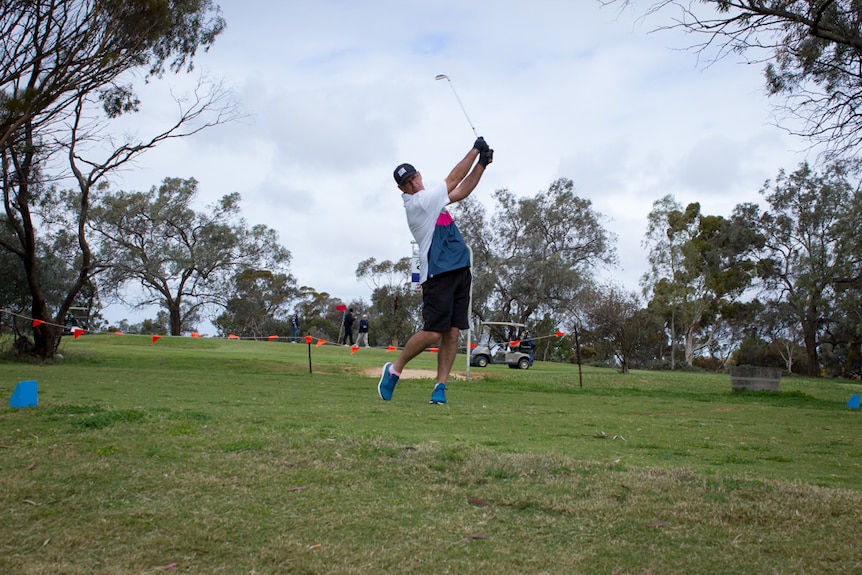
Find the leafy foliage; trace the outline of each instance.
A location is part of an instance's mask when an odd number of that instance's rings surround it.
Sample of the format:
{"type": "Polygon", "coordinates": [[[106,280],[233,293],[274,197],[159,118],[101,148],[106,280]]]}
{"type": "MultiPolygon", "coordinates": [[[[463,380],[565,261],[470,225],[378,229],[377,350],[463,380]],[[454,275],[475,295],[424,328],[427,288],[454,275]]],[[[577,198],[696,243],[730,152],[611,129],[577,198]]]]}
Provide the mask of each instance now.
{"type": "Polygon", "coordinates": [[[193,179],[166,178],[162,185],[147,192],[120,192],[104,195],[93,211],[92,226],[104,239],[105,256],[112,262],[107,274],[107,285],[117,292],[130,283],[140,284],[146,294],[137,304],[144,305],[158,304],[170,314],[171,335],[180,335],[185,317],[210,304],[240,306],[238,299],[256,290],[257,303],[265,304],[264,313],[272,313],[292,295],[293,279],[281,270],[290,263],[290,253],[278,243],[277,232],[262,225],[249,227],[239,215],[239,193],[226,195],[207,212],[195,212],[191,206],[197,192],[197,182],[193,179]],[[250,270],[270,270],[269,279],[277,282],[268,286],[256,283],[256,279],[267,279],[266,274],[248,275],[250,270]],[[224,289],[236,281],[232,296],[224,289]]]}
{"type": "Polygon", "coordinates": [[[586,332],[582,337],[587,345],[595,346],[599,355],[604,358],[612,358],[622,373],[628,373],[630,368],[647,366],[652,359],[660,357],[663,340],[662,327],[656,317],[643,308],[636,293],[628,293],[620,286],[610,283],[594,289],[586,300],[584,318],[586,332]]]}
{"type": "Polygon", "coordinates": [[[664,318],[669,328],[671,344],[676,346],[677,332],[683,335],[686,365],[692,366],[696,355],[701,350],[716,344],[715,332],[725,327],[722,321],[722,312],[730,309],[750,285],[755,275],[756,265],[752,251],[761,241],[746,220],[740,217],[728,219],[702,214],[698,203],[690,203],[684,210],[671,195],[656,201],[648,219],[648,230],[644,243],[649,249],[650,270],[643,276],[642,284],[645,294],[650,295],[653,312],[664,318]]]}
{"type": "Polygon", "coordinates": [[[143,2],[124,0],[60,0],[53,2],[11,1],[0,6],[0,155],[2,159],[2,188],[6,225],[11,234],[0,237],[0,247],[19,258],[29,292],[32,318],[49,321],[34,330],[36,351],[43,359],[53,356],[61,336],[60,324],[69,308],[103,268],[86,236],[91,191],[111,172],[167,138],[184,136],[225,119],[218,116],[213,122],[184,131],[182,127],[218,104],[217,91],[192,103],[173,126],[149,140],[117,144],[104,134],[109,121],[121,114],[136,111],[139,103],[125,77],[144,67],[148,78],[161,76],[165,70],[188,69],[199,47],[208,48],[225,25],[211,0],[154,0],[143,2]],[[56,308],[46,293],[46,285],[61,286],[42,265],[41,250],[61,243],[71,276],[61,288],[63,295],[56,308]],[[70,174],[75,187],[73,209],[62,213],[53,184],[70,174]],[[45,239],[38,236],[65,217],[68,227],[45,239]],[[98,146],[107,143],[108,152],[98,146]]]}
{"type": "Polygon", "coordinates": [[[474,277],[473,313],[481,320],[512,321],[525,324],[535,317],[550,316],[557,325],[571,320],[575,313],[579,294],[590,285],[594,266],[615,263],[614,236],[602,226],[602,216],[594,210],[590,201],[575,195],[572,180],[560,179],[551,184],[548,189],[528,198],[519,198],[506,189],[495,191],[496,209],[489,222],[482,206],[470,198],[461,202],[456,209],[458,224],[467,242],[473,249],[474,277]]]}
{"type": "Polygon", "coordinates": [[[370,325],[370,339],[380,345],[402,345],[421,325],[421,292],[417,291],[409,281],[411,269],[410,258],[403,258],[396,262],[389,261],[377,262],[374,257],[363,261],[357,266],[356,277],[365,281],[373,288],[371,298],[372,304],[369,317],[370,325]]]}
{"type": "Polygon", "coordinates": [[[262,337],[281,332],[282,324],[287,321],[288,307],[298,294],[293,277],[285,273],[275,273],[271,270],[247,269],[239,272],[233,277],[231,294],[228,298],[225,310],[214,322],[222,335],[234,334],[243,337],[262,337]]]}
{"type": "MultiPolygon", "coordinates": [[[[745,205],[737,209],[751,212],[752,221],[765,240],[759,265],[759,272],[774,308],[782,312],[780,319],[787,326],[797,326],[802,336],[807,354],[808,375],[817,376],[820,371],[819,347],[827,340],[835,346],[837,332],[830,331],[837,325],[838,307],[857,298],[862,285],[862,240],[858,231],[862,228],[862,193],[850,183],[850,177],[858,172],[858,165],[837,162],[818,172],[805,163],[790,175],[781,170],[774,183],[768,182],[761,191],[769,206],[760,213],[745,205]]],[[[851,341],[858,338],[851,331],[848,335],[851,341]]]]}

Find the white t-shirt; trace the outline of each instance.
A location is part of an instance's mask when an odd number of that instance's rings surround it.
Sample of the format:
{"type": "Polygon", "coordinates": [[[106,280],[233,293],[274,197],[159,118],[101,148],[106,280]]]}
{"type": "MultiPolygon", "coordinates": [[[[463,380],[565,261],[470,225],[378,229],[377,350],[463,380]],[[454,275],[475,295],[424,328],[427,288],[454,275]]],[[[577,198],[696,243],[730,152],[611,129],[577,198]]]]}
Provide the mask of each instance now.
{"type": "Polygon", "coordinates": [[[446,207],[450,202],[445,181],[440,181],[412,195],[402,194],[409,227],[419,247],[420,265],[420,283],[424,283],[428,278],[438,274],[469,266],[469,254],[465,242],[446,207]]]}

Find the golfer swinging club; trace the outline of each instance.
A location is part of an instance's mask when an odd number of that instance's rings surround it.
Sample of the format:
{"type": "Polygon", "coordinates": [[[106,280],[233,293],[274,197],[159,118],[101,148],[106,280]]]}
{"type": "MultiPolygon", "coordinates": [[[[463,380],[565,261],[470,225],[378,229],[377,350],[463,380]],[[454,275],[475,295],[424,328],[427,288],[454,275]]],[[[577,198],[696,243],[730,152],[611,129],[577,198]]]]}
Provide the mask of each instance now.
{"type": "Polygon", "coordinates": [[[384,365],[378,387],[379,396],[386,401],[391,400],[395,387],[406,364],[428,347],[440,341],[438,354],[437,381],[430,400],[430,404],[445,404],[448,378],[457,353],[459,332],[470,327],[468,319],[471,281],[470,256],[466,245],[446,206],[464,199],[474,190],[486,168],[493,160],[493,152],[483,138],[478,137],[473,147],[444,180],[430,184],[426,189],[421,174],[410,164],[401,164],[394,171],[394,178],[401,192],[409,227],[419,247],[423,307],[422,312],[424,327],[410,338],[396,360],[384,365]]]}

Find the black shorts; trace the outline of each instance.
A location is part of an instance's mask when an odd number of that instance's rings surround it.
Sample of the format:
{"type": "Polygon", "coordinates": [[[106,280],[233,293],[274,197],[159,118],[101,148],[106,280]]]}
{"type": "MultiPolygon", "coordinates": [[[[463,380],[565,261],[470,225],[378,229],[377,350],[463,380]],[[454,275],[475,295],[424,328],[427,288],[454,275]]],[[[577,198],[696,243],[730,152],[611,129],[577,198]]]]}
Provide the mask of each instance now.
{"type": "Polygon", "coordinates": [[[470,301],[470,292],[472,276],[470,268],[467,267],[436,275],[426,281],[423,285],[423,306],[422,315],[424,323],[423,330],[438,333],[444,333],[450,331],[454,327],[464,330],[469,328],[469,322],[468,318],[470,301]]]}

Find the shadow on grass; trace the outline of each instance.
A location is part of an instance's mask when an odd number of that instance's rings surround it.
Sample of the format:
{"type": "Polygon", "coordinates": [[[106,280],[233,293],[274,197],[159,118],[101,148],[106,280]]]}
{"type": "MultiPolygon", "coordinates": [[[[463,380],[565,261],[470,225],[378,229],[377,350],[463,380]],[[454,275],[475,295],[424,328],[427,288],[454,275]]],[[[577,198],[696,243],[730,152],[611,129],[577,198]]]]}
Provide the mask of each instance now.
{"type": "Polygon", "coordinates": [[[843,406],[841,403],[814,397],[806,393],[796,390],[787,392],[762,390],[758,391],[739,390],[741,391],[731,391],[728,397],[730,401],[738,403],[755,401],[777,407],[802,408],[824,410],[834,410],[843,406]]]}
{"type": "Polygon", "coordinates": [[[97,405],[58,405],[49,407],[42,411],[40,415],[54,421],[65,421],[74,427],[82,429],[103,429],[118,424],[141,423],[157,420],[199,422],[205,422],[211,419],[210,415],[203,412],[188,410],[175,411],[161,408],[147,410],[135,409],[110,409],[97,405]]]}

